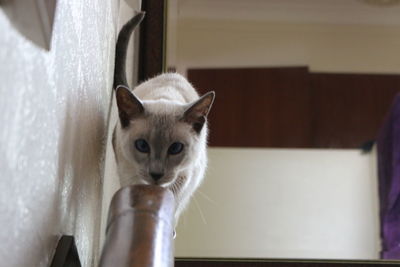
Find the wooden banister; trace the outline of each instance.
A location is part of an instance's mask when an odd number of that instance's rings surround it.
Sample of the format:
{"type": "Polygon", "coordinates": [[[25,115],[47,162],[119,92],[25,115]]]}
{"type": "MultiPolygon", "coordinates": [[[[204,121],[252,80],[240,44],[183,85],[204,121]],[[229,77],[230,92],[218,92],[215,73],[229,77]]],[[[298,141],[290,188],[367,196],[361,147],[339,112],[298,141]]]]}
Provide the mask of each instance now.
{"type": "Polygon", "coordinates": [[[106,240],[103,249],[100,261],[100,267],[171,267],[174,265],[173,260],[173,229],[174,199],[173,194],[167,189],[157,186],[141,185],[122,187],[114,196],[110,205],[106,234],[106,240]]]}

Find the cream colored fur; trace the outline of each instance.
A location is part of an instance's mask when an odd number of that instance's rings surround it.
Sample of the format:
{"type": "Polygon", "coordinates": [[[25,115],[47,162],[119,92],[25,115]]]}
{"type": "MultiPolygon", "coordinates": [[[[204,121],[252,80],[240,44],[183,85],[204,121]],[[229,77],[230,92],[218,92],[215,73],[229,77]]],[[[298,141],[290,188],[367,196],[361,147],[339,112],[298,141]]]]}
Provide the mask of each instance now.
{"type": "Polygon", "coordinates": [[[198,187],[203,179],[207,164],[206,146],[208,129],[206,122],[199,133],[194,132],[191,125],[174,119],[182,115],[188,107],[192,103],[199,99],[199,95],[190,83],[182,75],[169,73],[160,75],[145,82],[136,87],[133,91],[134,95],[141,101],[145,111],[145,115],[133,120],[130,126],[125,130],[119,121],[115,128],[113,141],[113,145],[117,161],[118,172],[122,186],[132,184],[152,184],[154,183],[147,173],[147,167],[145,162],[140,162],[136,159],[140,156],[134,153],[141,153],[134,150],[132,143],[136,136],[151,136],[159,130],[153,127],[165,127],[170,133],[171,138],[182,140],[186,145],[186,151],[180,162],[171,170],[166,170],[166,178],[158,185],[169,188],[174,192],[176,200],[176,208],[175,219],[178,220],[179,216],[188,203],[193,193],[198,187]],[[163,119],[158,119],[159,117],[166,118],[166,124],[175,124],[173,125],[163,125],[163,119]],[[160,125],[152,123],[155,119],[160,125]]]}

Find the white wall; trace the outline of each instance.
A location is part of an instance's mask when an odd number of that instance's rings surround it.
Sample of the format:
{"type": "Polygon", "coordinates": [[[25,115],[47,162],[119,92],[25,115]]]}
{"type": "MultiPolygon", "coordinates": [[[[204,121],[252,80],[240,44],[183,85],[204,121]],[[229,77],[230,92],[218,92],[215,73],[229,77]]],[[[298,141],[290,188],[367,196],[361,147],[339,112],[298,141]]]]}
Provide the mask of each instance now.
{"type": "MultiPolygon", "coordinates": [[[[113,92],[111,98],[112,98],[109,116],[108,129],[108,136],[106,145],[105,168],[103,189],[102,210],[102,217],[100,235],[100,243],[103,244],[106,230],[109,206],[114,193],[120,188],[120,182],[118,176],[114,152],[112,146],[112,134],[118,118],[118,111],[114,94],[113,92]]],[[[138,32],[137,30],[132,33],[131,39],[129,43],[127,56],[126,69],[128,83],[133,87],[137,82],[137,77],[134,76],[137,74],[138,50],[138,32]]],[[[119,29],[134,15],[134,11],[141,10],[141,0],[129,0],[127,3],[121,0],[120,7],[118,27],[119,29]]]]}
{"type": "Polygon", "coordinates": [[[336,24],[303,22],[235,20],[221,20],[215,19],[207,20],[182,18],[178,17],[175,29],[171,24],[169,36],[176,37],[176,41],[169,40],[167,63],[169,67],[174,66],[180,73],[185,74],[187,68],[233,67],[304,66],[309,66],[310,70],[316,72],[392,73],[400,73],[400,55],[397,50],[400,45],[400,25],[376,25],[336,24]]]}
{"type": "Polygon", "coordinates": [[[359,150],[276,149],[213,148],[209,148],[209,167],[205,181],[197,193],[179,223],[175,248],[177,257],[281,258],[353,259],[379,259],[379,239],[378,205],[376,177],[374,167],[375,154],[361,154],[359,150]]]}
{"type": "Polygon", "coordinates": [[[108,112],[110,105],[116,34],[118,26],[119,1],[75,1],[59,0],[56,12],[51,51],[46,51],[34,45],[14,29],[4,12],[0,9],[0,89],[0,150],[1,154],[0,163],[1,176],[0,181],[0,238],[2,242],[0,249],[0,258],[3,266],[49,266],[55,247],[60,236],[64,234],[75,235],[82,266],[94,266],[99,256],[100,245],[99,241],[102,191],[104,169],[105,147],[107,135],[108,112]]]}

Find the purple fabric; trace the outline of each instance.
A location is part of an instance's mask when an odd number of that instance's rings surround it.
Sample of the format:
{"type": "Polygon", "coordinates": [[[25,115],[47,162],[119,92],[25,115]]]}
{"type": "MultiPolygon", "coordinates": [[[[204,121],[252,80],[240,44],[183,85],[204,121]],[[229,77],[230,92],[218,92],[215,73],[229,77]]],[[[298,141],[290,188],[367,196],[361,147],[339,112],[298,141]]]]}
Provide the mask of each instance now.
{"type": "Polygon", "coordinates": [[[380,200],[380,210],[381,232],[382,246],[381,259],[400,259],[400,93],[395,98],[392,106],[379,133],[377,141],[378,155],[379,196],[380,200]]]}

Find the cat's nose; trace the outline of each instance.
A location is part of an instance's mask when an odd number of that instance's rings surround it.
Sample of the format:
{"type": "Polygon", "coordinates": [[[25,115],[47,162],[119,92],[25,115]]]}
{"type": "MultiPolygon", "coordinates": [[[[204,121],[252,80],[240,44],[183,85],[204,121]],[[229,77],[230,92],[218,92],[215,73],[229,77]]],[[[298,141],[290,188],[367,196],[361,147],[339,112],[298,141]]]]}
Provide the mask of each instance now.
{"type": "Polygon", "coordinates": [[[156,182],[160,179],[161,179],[164,174],[162,173],[150,173],[150,174],[154,181],[156,181],[156,182]]]}

